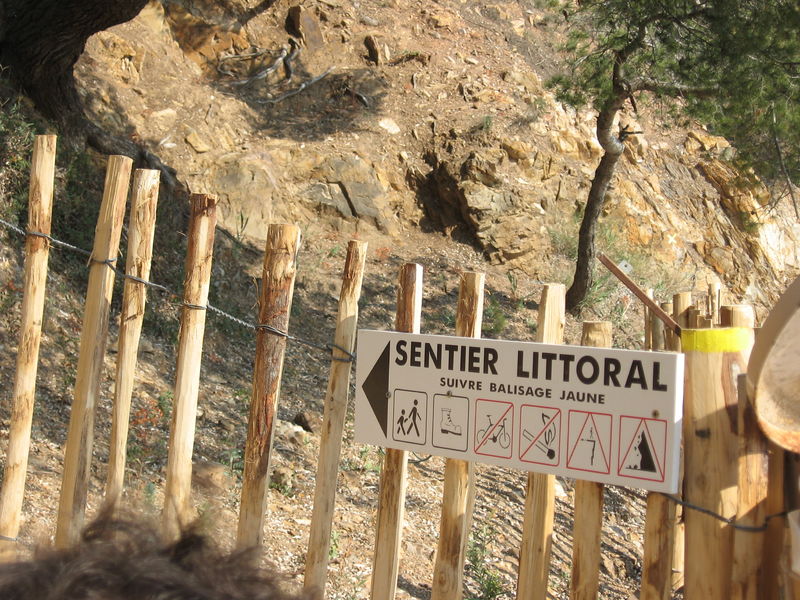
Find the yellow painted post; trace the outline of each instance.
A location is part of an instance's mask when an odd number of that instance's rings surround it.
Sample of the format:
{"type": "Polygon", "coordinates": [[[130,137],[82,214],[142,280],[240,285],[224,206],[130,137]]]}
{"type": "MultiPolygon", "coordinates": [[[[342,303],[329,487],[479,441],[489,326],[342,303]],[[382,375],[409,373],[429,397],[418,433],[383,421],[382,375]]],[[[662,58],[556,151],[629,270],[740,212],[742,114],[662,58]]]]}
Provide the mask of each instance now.
{"type": "MultiPolygon", "coordinates": [[[[685,465],[684,470],[684,497],[689,503],[706,508],[726,518],[736,517],[738,500],[737,495],[738,420],[735,375],[746,370],[746,358],[754,340],[752,328],[720,328],[682,331],[681,342],[686,358],[686,380],[684,414],[685,465]]],[[[730,599],[733,556],[733,530],[731,526],[697,510],[685,510],[684,515],[686,527],[685,538],[685,598],[690,599],[730,599]]]]}

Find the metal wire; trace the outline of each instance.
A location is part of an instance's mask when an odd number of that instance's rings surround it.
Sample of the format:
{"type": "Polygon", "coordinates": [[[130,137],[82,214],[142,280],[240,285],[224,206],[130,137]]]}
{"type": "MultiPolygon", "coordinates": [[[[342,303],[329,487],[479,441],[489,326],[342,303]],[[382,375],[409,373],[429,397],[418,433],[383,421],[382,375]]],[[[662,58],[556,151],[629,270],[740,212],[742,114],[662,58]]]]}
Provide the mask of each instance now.
{"type": "Polygon", "coordinates": [[[772,514],[766,516],[763,523],[759,525],[750,525],[738,524],[735,517],[726,517],[717,513],[710,509],[693,504],[671,494],[660,493],[665,497],[675,503],[686,508],[705,514],[729,525],[733,528],[738,530],[750,532],[761,532],[766,530],[771,519],[784,517],[787,515],[787,511],[772,514]]]}
{"type": "MultiPolygon", "coordinates": [[[[322,344],[295,336],[269,325],[251,323],[218,308],[209,303],[204,306],[181,301],[180,305],[192,310],[208,310],[240,326],[254,331],[262,330],[274,335],[311,347],[331,353],[330,360],[342,362],[355,362],[356,358],[355,354],[337,344],[322,344]],[[332,356],[334,349],[344,353],[345,357],[332,356]]],[[[90,257],[91,262],[105,265],[120,277],[124,278],[157,290],[175,298],[180,298],[179,294],[166,286],[128,274],[116,266],[116,258],[101,260],[93,259],[91,252],[55,238],[51,235],[35,231],[27,231],[1,218],[0,225],[1,225],[23,236],[32,236],[44,238],[54,246],[62,248],[90,257]]]]}
{"type": "MultiPolygon", "coordinates": [[[[208,310],[241,326],[256,331],[263,331],[317,349],[332,353],[334,349],[344,353],[345,357],[330,356],[331,360],[345,362],[356,362],[356,355],[348,350],[336,344],[321,344],[292,335],[287,332],[266,324],[253,324],[209,304],[204,306],[181,302],[184,307],[197,310],[208,310]]],[[[752,532],[760,532],[766,530],[771,519],[783,517],[787,515],[786,511],[769,515],[765,517],[764,523],[757,525],[745,525],[736,523],[735,517],[726,517],[706,508],[691,503],[671,494],[661,493],[664,497],[685,508],[705,514],[729,525],[738,530],[752,532]]],[[[91,257],[91,252],[55,238],[48,234],[34,231],[27,231],[5,220],[0,219],[0,224],[13,231],[24,236],[34,236],[44,238],[57,247],[67,249],[91,257]]],[[[168,294],[174,297],[180,297],[177,293],[163,285],[134,276],[129,275],[115,266],[116,258],[104,260],[92,259],[92,262],[106,265],[121,277],[131,280],[168,294]]],[[[423,457],[414,456],[413,463],[421,463],[427,461],[431,456],[423,457]]],[[[17,541],[17,538],[10,538],[0,535],[0,540],[17,541]]]]}

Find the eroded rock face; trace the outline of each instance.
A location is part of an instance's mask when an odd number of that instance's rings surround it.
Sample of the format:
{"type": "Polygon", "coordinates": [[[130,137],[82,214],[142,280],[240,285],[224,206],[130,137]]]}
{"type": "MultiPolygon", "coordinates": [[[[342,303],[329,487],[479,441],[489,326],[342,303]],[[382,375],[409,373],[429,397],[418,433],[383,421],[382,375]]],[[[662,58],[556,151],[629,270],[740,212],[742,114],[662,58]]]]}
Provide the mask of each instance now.
{"type": "MultiPolygon", "coordinates": [[[[218,2],[173,0],[166,5],[153,1],[138,19],[92,38],[78,69],[89,110],[106,128],[135,137],[174,167],[190,191],[218,195],[222,228],[260,243],[270,222],[321,219],[336,229],[353,231],[364,224],[392,234],[426,219],[436,229],[480,247],[491,260],[534,272],[555,255],[555,237],[574,237],[601,149],[594,135],[595,113],[563,107],[545,90],[534,68],[487,29],[475,28],[445,6],[408,17],[416,22],[391,24],[390,13],[365,17],[365,8],[343,2],[278,7],[240,19],[251,3],[231,0],[236,16],[218,2]],[[291,81],[283,80],[279,69],[270,81],[255,81],[250,88],[232,86],[218,66],[223,58],[262,47],[270,61],[291,35],[301,47],[291,81]],[[261,85],[279,86],[272,96],[334,66],[327,78],[281,103],[270,104],[251,92],[261,85]],[[371,57],[364,47],[365,38],[377,40],[371,57]]],[[[782,207],[768,212],[769,194],[761,184],[736,172],[729,160],[735,153],[728,142],[697,127],[686,132],[661,131],[650,116],[622,114],[619,125],[643,133],[630,136],[600,219],[629,250],[696,279],[720,277],[736,295],[772,297],[800,270],[800,227],[782,207]]],[[[512,6],[488,7],[489,18],[522,28],[544,26],[512,6]]],[[[236,76],[250,77],[249,63],[241,62],[236,76]]]]}
{"type": "MultiPolygon", "coordinates": [[[[645,253],[657,261],[691,273],[695,279],[720,278],[738,295],[748,295],[759,302],[780,289],[800,266],[797,225],[793,225],[778,211],[770,213],[763,209],[769,198],[766,188],[754,178],[745,179],[722,158],[731,150],[726,140],[694,130],[688,134],[682,151],[647,142],[641,135],[631,136],[626,153],[629,160],[621,164],[608,196],[602,219],[610,223],[633,254],[645,253]],[[759,290],[754,281],[768,282],[759,290]]],[[[527,141],[501,138],[485,143],[480,152],[447,140],[440,149],[429,154],[433,168],[428,178],[430,196],[425,205],[430,219],[445,228],[461,228],[495,261],[522,264],[539,262],[552,247],[547,233],[579,216],[593,174],[581,149],[591,147],[578,143],[583,127],[580,117],[568,128],[563,116],[557,119],[560,130],[546,132],[543,147],[527,141]]],[[[641,125],[632,121],[627,128],[637,130],[641,125]]]]}

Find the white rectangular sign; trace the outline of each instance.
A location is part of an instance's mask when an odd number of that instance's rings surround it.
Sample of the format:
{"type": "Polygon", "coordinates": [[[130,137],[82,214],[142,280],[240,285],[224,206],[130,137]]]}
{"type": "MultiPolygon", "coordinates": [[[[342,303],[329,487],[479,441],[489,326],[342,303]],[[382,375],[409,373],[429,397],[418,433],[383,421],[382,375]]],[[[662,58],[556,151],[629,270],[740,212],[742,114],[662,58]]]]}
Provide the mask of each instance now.
{"type": "Polygon", "coordinates": [[[677,492],[683,389],[683,354],[651,352],[361,330],[358,337],[356,385],[355,440],[363,443],[600,482],[672,493],[677,492]]]}

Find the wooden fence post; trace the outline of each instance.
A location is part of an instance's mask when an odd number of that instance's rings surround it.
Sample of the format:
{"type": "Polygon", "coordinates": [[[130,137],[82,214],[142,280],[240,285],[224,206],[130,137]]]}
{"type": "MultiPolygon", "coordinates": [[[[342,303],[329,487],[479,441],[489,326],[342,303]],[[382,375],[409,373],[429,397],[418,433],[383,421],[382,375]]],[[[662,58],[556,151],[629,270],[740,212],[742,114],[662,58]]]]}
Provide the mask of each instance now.
{"type": "MultiPolygon", "coordinates": [[[[658,351],[666,350],[667,330],[664,324],[655,314],[650,314],[651,332],[651,350],[658,351]]],[[[661,309],[668,313],[671,313],[671,306],[668,312],[665,308],[665,303],[661,303],[661,309]]]]}
{"type": "MultiPolygon", "coordinates": [[[[29,233],[25,245],[25,278],[15,379],[12,400],[12,413],[2,490],[0,497],[0,560],[14,559],[16,547],[14,540],[19,532],[29,452],[38,362],[48,267],[49,245],[47,239],[29,233]]],[[[56,151],[56,135],[41,135],[35,137],[29,188],[28,232],[49,235],[51,230],[51,221],[56,151]]]]}
{"type": "MultiPolygon", "coordinates": [[[[371,585],[371,600],[394,600],[396,591],[407,476],[407,451],[388,448],[384,457],[381,473],[379,499],[375,531],[376,536],[371,585]]],[[[422,266],[415,264],[406,264],[401,267],[398,287],[395,329],[402,332],[419,333],[421,321],[422,289],[422,266]]]]}
{"type": "MultiPolygon", "coordinates": [[[[575,483],[574,500],[573,550],[572,573],[570,584],[570,599],[575,600],[590,600],[598,597],[601,551],[601,537],[603,513],[603,502],[604,486],[600,483],[578,479],[575,483]]],[[[607,321],[600,322],[583,322],[581,345],[595,347],[608,348],[612,346],[612,323],[607,321]]]]}
{"type": "MultiPolygon", "coordinates": [[[[555,501],[555,477],[549,474],[529,473],[527,479],[526,495],[520,553],[520,563],[516,596],[517,600],[544,600],[547,596],[555,501]]],[[[556,344],[562,343],[565,320],[565,288],[563,284],[549,284],[544,287],[540,304],[536,342],[556,344]]]]}
{"type": "MultiPolygon", "coordinates": [[[[675,520],[672,545],[673,549],[672,572],[672,589],[678,589],[684,585],[685,529],[684,512],[681,506],[677,506],[658,513],[666,514],[674,510],[675,520]]],[[[690,329],[689,312],[692,307],[692,292],[681,292],[673,296],[673,317],[681,329],[690,329]]],[[[669,349],[676,352],[682,352],[681,340],[680,336],[672,336],[669,349]]],[[[680,465],[682,469],[684,462],[685,450],[682,450],[680,465]]],[[[683,475],[682,470],[679,479],[679,491],[683,484],[683,475]]]]}
{"type": "MultiPolygon", "coordinates": [[[[780,561],[783,551],[786,528],[786,517],[771,519],[767,524],[762,562],[759,588],[765,599],[778,598],[781,575],[780,561]]],[[[768,442],[768,485],[766,505],[767,514],[780,514],[786,509],[785,500],[785,483],[786,451],[775,443],[768,442]]],[[[791,483],[796,486],[796,481],[791,483]]]]}
{"type": "MultiPolygon", "coordinates": [[[[768,485],[768,454],[767,441],[758,426],[753,401],[747,394],[746,374],[740,374],[738,378],[738,427],[739,439],[737,524],[747,526],[759,526],[764,522],[767,515],[766,504],[768,485]]],[[[766,597],[759,589],[759,576],[764,547],[765,531],[745,531],[737,529],[734,533],[732,600],[758,600],[766,597]]]]}
{"type": "MultiPolygon", "coordinates": [[[[471,489],[474,485],[474,464],[468,461],[448,458],[445,465],[442,506],[438,544],[434,569],[431,600],[461,600],[462,594],[464,562],[471,517],[469,513],[471,489]]],[[[456,322],[456,336],[480,338],[484,298],[484,283],[485,277],[484,273],[464,272],[461,277],[456,322]]]]}
{"type": "MultiPolygon", "coordinates": [[[[653,311],[645,304],[643,306],[644,328],[644,342],[643,346],[645,350],[653,350],[654,336],[652,316],[653,311]]],[[[647,298],[654,299],[654,290],[651,288],[647,288],[646,292],[647,298]]]]}
{"type": "Polygon", "coordinates": [[[723,327],[744,327],[755,328],[755,312],[753,306],[749,305],[725,305],[720,307],[720,325],[723,327]]]}
{"type": "MultiPolygon", "coordinates": [[[[665,348],[671,351],[675,348],[677,343],[675,333],[671,330],[665,327],[665,348]]],[[[668,314],[673,315],[673,302],[661,302],[660,307],[668,314]]]]}
{"type": "Polygon", "coordinates": [[[336,492],[336,484],[347,408],[352,360],[339,347],[352,354],[354,349],[358,317],[358,301],[360,296],[368,243],[352,240],[348,246],[339,301],[336,331],[333,344],[338,347],[333,350],[327,391],[325,396],[318,465],[316,474],[314,499],[305,569],[304,588],[308,590],[315,589],[321,594],[320,599],[324,598],[336,492]]]}
{"type": "Polygon", "coordinates": [[[187,525],[193,518],[190,495],[191,489],[192,461],[203,343],[211,270],[216,220],[216,198],[202,194],[193,194],[190,199],[190,216],[178,353],[175,388],[171,423],[164,504],[162,518],[165,539],[175,539],[179,534],[181,527],[187,525]]]}
{"type": "MultiPolygon", "coordinates": [[[[138,348],[144,315],[146,296],[146,284],[126,277],[124,287],[118,341],[117,363],[106,491],[106,503],[117,504],[123,488],[129,420],[138,348]]],[[[137,169],[134,174],[129,224],[128,250],[126,260],[126,274],[145,281],[149,279],[155,224],[160,171],[137,169]]]]}
{"type": "MultiPolygon", "coordinates": [[[[237,536],[237,546],[242,549],[262,545],[268,488],[270,463],[275,421],[287,339],[263,328],[257,331],[253,386],[248,423],[248,430],[244,456],[244,468],[237,536]]],[[[296,275],[296,259],[300,244],[300,231],[297,226],[285,225],[270,225],[268,229],[259,306],[258,324],[284,332],[288,331],[289,320],[296,275]]]]}
{"type": "Polygon", "coordinates": [[[721,285],[719,281],[713,281],[708,284],[709,308],[708,316],[712,319],[712,327],[717,325],[720,320],[721,292],[721,285]]]}
{"type": "MultiPolygon", "coordinates": [[[[695,308],[692,304],[692,296],[691,292],[683,292],[673,295],[673,318],[682,329],[690,327],[689,314],[690,309],[695,308]]],[[[674,337],[672,342],[673,344],[670,349],[677,352],[681,352],[681,339],[674,337]]]]}
{"type": "MultiPolygon", "coordinates": [[[[753,344],[753,330],[746,328],[683,330],[682,346],[686,356],[686,387],[684,413],[684,444],[685,450],[684,495],[687,502],[713,511],[726,518],[735,517],[737,509],[737,475],[738,439],[737,395],[734,374],[746,370],[744,355],[753,344]]],[[[686,526],[685,541],[685,598],[725,599],[730,597],[733,551],[733,531],[731,526],[696,510],[688,509],[683,512],[686,526]]]]}
{"type": "Polygon", "coordinates": [[[103,197],[95,233],[80,342],[75,389],[65,450],[64,467],[55,542],[60,549],[75,543],[83,526],[91,465],[95,409],[98,398],[107,338],[109,316],[115,273],[111,266],[117,257],[133,160],[123,156],[111,156],[108,163],[103,197]]]}
{"type": "MultiPolygon", "coordinates": [[[[676,504],[661,493],[648,493],[647,498],[644,541],[643,564],[640,593],[640,600],[666,600],[671,597],[672,588],[682,584],[683,576],[683,524],[678,522],[678,513],[676,504]]],[[[673,303],[661,303],[661,307],[665,312],[673,314],[680,325],[685,322],[679,316],[685,312],[691,299],[689,294],[675,295],[680,311],[673,311],[673,303]]],[[[673,332],[664,328],[664,346],[656,349],[680,350],[680,342],[673,332]]],[[[658,338],[658,333],[653,337],[658,338]]]]}

